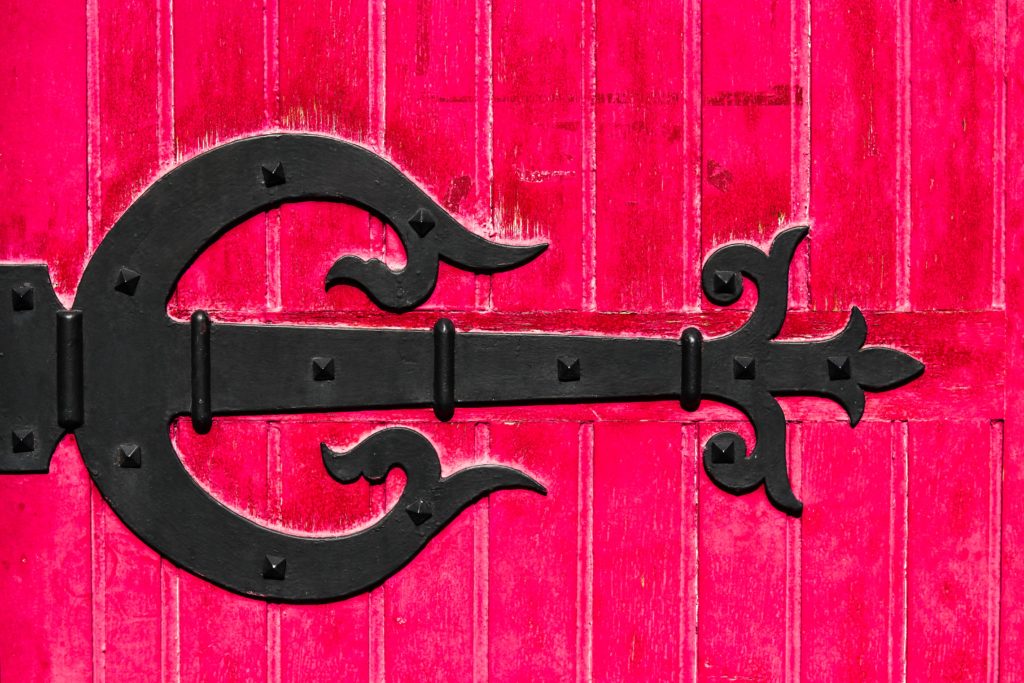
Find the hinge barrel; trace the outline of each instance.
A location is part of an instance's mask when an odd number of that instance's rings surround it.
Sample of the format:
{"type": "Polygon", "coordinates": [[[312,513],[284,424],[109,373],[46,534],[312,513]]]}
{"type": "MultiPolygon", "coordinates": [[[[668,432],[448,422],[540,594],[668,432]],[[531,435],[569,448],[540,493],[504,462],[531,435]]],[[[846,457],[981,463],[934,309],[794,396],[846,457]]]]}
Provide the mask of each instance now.
{"type": "Polygon", "coordinates": [[[84,420],[83,381],[83,349],[82,312],[77,310],[57,311],[57,352],[58,424],[65,429],[70,431],[82,425],[84,420]]]}

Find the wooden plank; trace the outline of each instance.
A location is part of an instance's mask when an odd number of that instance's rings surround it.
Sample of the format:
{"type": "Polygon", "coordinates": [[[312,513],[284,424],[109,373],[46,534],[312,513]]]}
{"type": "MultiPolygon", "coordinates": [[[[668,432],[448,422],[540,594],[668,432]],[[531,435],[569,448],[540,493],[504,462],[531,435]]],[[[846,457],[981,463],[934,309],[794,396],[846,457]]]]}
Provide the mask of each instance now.
{"type": "MultiPolygon", "coordinates": [[[[341,6],[322,0],[303,0],[280,6],[279,60],[280,66],[280,121],[285,127],[326,133],[373,146],[376,122],[371,122],[371,79],[369,3],[341,6]]],[[[271,258],[279,258],[280,292],[270,294],[286,311],[363,310],[373,306],[358,288],[343,286],[324,292],[324,277],[335,260],[348,253],[365,258],[383,258],[394,267],[405,257],[394,259],[384,254],[383,228],[362,209],[340,204],[309,202],[286,205],[273,215],[280,214],[279,234],[271,258]]]]}
{"type": "Polygon", "coordinates": [[[593,620],[598,625],[593,634],[593,674],[600,680],[677,680],[680,646],[681,594],[681,493],[680,430],[677,423],[624,424],[595,423],[594,432],[593,620]],[[642,466],[624,454],[641,453],[642,466]]]}
{"type": "Polygon", "coordinates": [[[505,423],[489,426],[490,451],[497,462],[519,469],[548,487],[546,498],[522,492],[499,494],[489,501],[489,561],[487,626],[489,637],[489,675],[491,681],[548,680],[573,680],[577,678],[577,616],[579,507],[578,490],[580,427],[573,423],[505,423]]]}
{"type": "MultiPolygon", "coordinates": [[[[45,261],[59,296],[70,302],[88,252],[87,196],[86,3],[44,1],[27,6],[7,3],[1,33],[6,43],[16,47],[0,67],[0,136],[7,195],[0,210],[0,262],[45,261]]],[[[0,622],[0,675],[5,679],[25,681],[89,680],[93,673],[91,589],[93,571],[90,532],[91,495],[88,475],[71,437],[58,447],[47,475],[6,475],[0,478],[0,517],[4,520],[0,537],[0,608],[5,616],[0,622]]]]}
{"type": "Polygon", "coordinates": [[[811,4],[813,41],[811,103],[813,147],[811,214],[813,220],[810,287],[813,308],[826,310],[847,309],[852,305],[879,310],[893,309],[898,302],[897,262],[901,255],[897,239],[897,175],[899,132],[897,125],[896,4],[853,0],[831,0],[811,4]]]}
{"type": "Polygon", "coordinates": [[[989,309],[993,300],[993,165],[992,161],[994,110],[993,29],[995,12],[989,3],[951,3],[929,0],[911,3],[911,95],[911,195],[912,219],[911,260],[911,303],[914,309],[989,309]],[[950,45],[955,35],[955,49],[950,45]]]}
{"type": "MultiPolygon", "coordinates": [[[[799,525],[799,521],[787,517],[771,506],[761,489],[744,496],[734,496],[719,489],[702,472],[698,477],[699,522],[698,633],[697,647],[699,680],[713,681],[725,679],[784,680],[787,646],[787,582],[790,578],[787,554],[787,527],[799,525]]],[[[752,431],[747,423],[720,422],[701,425],[700,447],[714,434],[723,431],[733,431],[742,435],[750,448],[754,443],[752,431]]],[[[798,464],[790,453],[790,475],[798,464]]],[[[801,497],[801,490],[794,486],[797,496],[801,497]]]]}
{"type": "Polygon", "coordinates": [[[369,3],[336,5],[324,0],[297,0],[279,5],[278,61],[280,72],[280,102],[279,121],[287,129],[322,132],[358,141],[366,141],[370,132],[369,107],[371,70],[369,56],[369,40],[370,20],[369,3]]]}
{"type": "MultiPolygon", "coordinates": [[[[684,34],[684,6],[652,2],[631,4],[599,1],[597,5],[597,36],[596,153],[599,160],[596,171],[596,297],[598,310],[665,311],[682,309],[685,284],[696,286],[697,277],[684,278],[684,273],[697,274],[698,263],[684,260],[692,242],[699,242],[699,233],[683,229],[691,217],[685,213],[683,198],[684,175],[689,171],[683,141],[693,123],[684,117],[683,50],[676,48],[684,34]]],[[[690,116],[699,116],[699,109],[690,108],[690,116]]]]}
{"type": "Polygon", "coordinates": [[[91,152],[97,166],[99,183],[98,206],[93,207],[92,244],[97,245],[128,206],[157,176],[162,162],[171,159],[161,159],[161,105],[160,94],[162,70],[158,48],[158,3],[142,4],[96,0],[97,44],[92,48],[96,51],[95,102],[99,107],[92,120],[99,143],[91,152]]]}
{"type": "MultiPolygon", "coordinates": [[[[1016,654],[1024,650],[1024,611],[1019,608],[1024,602],[1024,378],[1015,372],[1009,374],[1005,385],[1006,397],[1001,505],[1002,536],[999,665],[1000,675],[1006,680],[1024,680],[1024,659],[1016,654]]],[[[1024,5],[1009,3],[1004,29],[1006,106],[1003,123],[1002,155],[1005,186],[1002,227],[1005,237],[1004,263],[1007,319],[1007,338],[1015,340],[1024,339],[1024,230],[1006,230],[1006,226],[1020,226],[1024,220],[1024,174],[1007,170],[1024,168],[1024,5]]],[[[1017,368],[1024,360],[1024,346],[1017,343],[1008,346],[1006,364],[1017,368]]]]}
{"type": "Polygon", "coordinates": [[[589,111],[582,78],[588,66],[583,27],[582,3],[577,0],[559,0],[555,2],[498,1],[493,3],[493,78],[494,86],[493,134],[494,218],[498,239],[514,242],[548,242],[549,248],[528,266],[492,278],[492,302],[495,309],[527,311],[579,310],[584,299],[591,299],[584,278],[585,239],[591,239],[591,218],[583,211],[590,181],[585,179],[590,141],[583,136],[589,111]],[[543,65],[542,78],[538,73],[538,65],[543,65]]]}
{"type": "Polygon", "coordinates": [[[800,588],[802,619],[800,673],[806,680],[886,680],[890,674],[890,657],[898,662],[903,655],[899,636],[904,616],[901,600],[895,600],[902,589],[902,571],[893,576],[893,564],[901,565],[903,515],[893,514],[905,509],[900,483],[904,468],[902,431],[891,422],[861,424],[855,432],[840,424],[806,424],[801,426],[801,489],[805,506],[801,525],[800,588]]]}
{"type": "Polygon", "coordinates": [[[791,88],[790,4],[739,1],[703,3],[703,38],[703,164],[702,239],[703,253],[736,238],[762,241],[770,237],[790,217],[791,158],[791,106],[802,105],[806,93],[791,88]]]}
{"type": "MultiPolygon", "coordinates": [[[[99,0],[92,8],[95,14],[94,74],[90,77],[93,101],[91,160],[99,175],[91,208],[91,243],[97,246],[126,208],[157,176],[162,162],[171,161],[161,157],[164,107],[160,95],[168,70],[159,46],[160,3],[128,4],[99,0]]],[[[151,653],[161,650],[162,636],[161,557],[126,528],[100,496],[95,494],[92,520],[95,558],[94,585],[94,655],[98,660],[97,678],[111,681],[158,677],[158,665],[151,653]]]]}
{"type": "Polygon", "coordinates": [[[50,0],[26,7],[9,6],[2,36],[18,48],[0,68],[0,81],[3,85],[0,122],[7,196],[0,210],[5,237],[0,241],[0,261],[45,261],[58,294],[69,301],[88,256],[86,137],[86,19],[84,3],[61,0],[50,0]]]}
{"type": "MultiPolygon", "coordinates": [[[[252,680],[266,677],[266,652],[267,606],[262,602],[231,593],[185,571],[179,571],[180,672],[182,680],[252,680]]],[[[268,516],[267,427],[262,423],[235,419],[217,419],[208,435],[197,435],[185,419],[174,431],[175,444],[184,465],[195,480],[214,497],[235,512],[257,520],[266,520],[268,516]]]]}
{"type": "Polygon", "coordinates": [[[989,421],[952,421],[911,423],[909,433],[909,505],[907,616],[907,680],[995,680],[997,662],[992,657],[999,610],[991,607],[991,592],[998,589],[998,531],[991,523],[998,510],[994,508],[993,489],[998,486],[1002,444],[993,443],[989,421]]]}
{"type": "MultiPolygon", "coordinates": [[[[388,681],[472,681],[474,668],[474,512],[464,512],[435,537],[413,561],[385,583],[385,670],[388,681]]],[[[477,460],[474,428],[469,424],[429,424],[420,429],[437,447],[444,476],[477,460]]],[[[388,506],[394,504],[400,494],[401,485],[397,481],[388,486],[388,506]]]]}
{"type": "MultiPolygon", "coordinates": [[[[277,468],[271,467],[270,480],[277,488],[271,491],[271,507],[278,506],[270,521],[286,531],[303,535],[334,536],[352,532],[368,525],[379,517],[371,505],[370,485],[364,480],[348,485],[341,485],[330,477],[323,465],[319,444],[326,443],[335,449],[347,449],[365,437],[372,426],[361,423],[342,423],[311,421],[280,424],[273,428],[280,433],[276,444],[272,438],[270,445],[272,463],[276,460],[277,468]]],[[[343,601],[314,606],[280,605],[280,641],[281,681],[307,681],[312,676],[337,680],[367,680],[369,673],[369,595],[360,595],[343,601]]],[[[391,478],[402,478],[398,472],[393,472],[391,478]]]]}
{"type": "MultiPolygon", "coordinates": [[[[476,6],[471,0],[444,3],[426,2],[388,4],[386,8],[386,92],[384,136],[386,154],[445,207],[474,231],[483,234],[490,189],[479,184],[477,172],[476,87],[476,48],[473,39],[476,28],[476,6]]],[[[453,310],[473,308],[476,298],[475,276],[442,263],[437,289],[425,306],[430,309],[453,310]]],[[[403,254],[399,242],[390,234],[386,253],[403,254]]],[[[396,259],[398,265],[404,262],[404,255],[396,259]]]]}
{"type": "MultiPolygon", "coordinates": [[[[173,3],[174,133],[174,148],[179,159],[187,158],[222,141],[258,131],[268,123],[268,108],[264,75],[264,21],[263,2],[244,0],[210,6],[198,0],[182,0],[173,3]]],[[[232,230],[204,251],[179,282],[176,295],[176,311],[187,317],[194,309],[257,311],[265,307],[268,299],[267,234],[265,216],[255,216],[232,230]]]]}
{"type": "Polygon", "coordinates": [[[91,589],[92,563],[90,529],[90,502],[89,478],[72,438],[58,448],[47,475],[6,475],[0,482],[0,510],[5,521],[1,545],[3,559],[0,563],[0,606],[6,616],[0,623],[0,671],[12,680],[33,681],[88,680],[93,671],[91,589]]]}

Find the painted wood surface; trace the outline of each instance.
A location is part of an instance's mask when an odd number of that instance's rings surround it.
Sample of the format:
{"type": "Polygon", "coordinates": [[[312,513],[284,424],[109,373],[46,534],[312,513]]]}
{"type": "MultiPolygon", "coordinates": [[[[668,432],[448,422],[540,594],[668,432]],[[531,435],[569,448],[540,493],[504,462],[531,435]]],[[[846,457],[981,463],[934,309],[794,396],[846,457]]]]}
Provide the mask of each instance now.
{"type": "Polygon", "coordinates": [[[399,496],[404,476],[394,472],[384,486],[337,486],[319,463],[319,441],[343,448],[386,424],[413,424],[437,444],[445,471],[485,461],[522,467],[549,487],[547,498],[505,491],[474,505],[405,569],[370,593],[319,607],[265,604],[228,593],[168,564],[126,530],[93,488],[71,437],[58,448],[49,475],[0,477],[0,681],[721,681],[1024,681],[1024,458],[1023,231],[1024,24],[1018,3],[832,0],[809,3],[438,0],[233,0],[211,4],[187,0],[0,0],[7,56],[0,68],[0,159],[9,190],[0,211],[0,262],[47,262],[59,296],[69,303],[87,258],[127,205],[166,169],[222,141],[264,130],[311,130],[360,141],[393,160],[474,231],[509,241],[550,241],[546,255],[514,273],[478,277],[443,266],[437,292],[421,313],[382,314],[352,287],[323,292],[322,273],[342,252],[379,257],[397,268],[406,258],[393,233],[358,208],[313,203],[290,206],[248,219],[205,252],[185,275],[168,309],[182,319],[201,306],[219,320],[427,327],[445,310],[459,328],[674,336],[691,323],[713,336],[737,328],[755,299],[751,293],[733,311],[708,304],[697,288],[701,259],[717,246],[739,238],[763,245],[782,225],[810,221],[812,236],[795,261],[785,336],[822,336],[842,327],[851,305],[865,310],[871,343],[898,346],[926,362],[926,375],[904,389],[869,398],[864,422],[852,431],[836,406],[814,399],[787,399],[791,479],[807,507],[798,521],[768,506],[762,492],[734,498],[709,483],[696,458],[707,436],[726,427],[753,439],[736,411],[708,402],[692,416],[670,402],[458,410],[451,424],[437,424],[429,410],[217,419],[210,434],[197,436],[185,420],[171,429],[184,464],[207,490],[236,511],[295,534],[339,534],[370,524],[399,496]]]}

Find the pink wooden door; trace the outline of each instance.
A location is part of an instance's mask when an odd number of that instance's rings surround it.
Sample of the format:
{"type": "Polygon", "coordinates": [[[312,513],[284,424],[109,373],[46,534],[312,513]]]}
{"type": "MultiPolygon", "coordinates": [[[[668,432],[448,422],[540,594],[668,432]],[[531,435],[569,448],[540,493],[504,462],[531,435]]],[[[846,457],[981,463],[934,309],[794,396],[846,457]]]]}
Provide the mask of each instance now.
{"type": "Polygon", "coordinates": [[[735,329],[744,315],[713,306],[699,293],[700,262],[715,246],[739,239],[765,245],[780,226],[809,222],[812,236],[796,257],[785,337],[819,337],[842,327],[853,304],[866,311],[870,343],[895,346],[925,361],[926,375],[904,389],[869,397],[864,422],[851,430],[838,406],[816,399],[787,399],[790,476],[805,507],[802,519],[786,518],[758,492],[736,498],[711,485],[698,463],[702,443],[725,426],[750,435],[738,412],[709,402],[693,416],[673,402],[460,410],[444,425],[427,410],[220,419],[201,437],[184,420],[173,429],[182,459],[196,478],[225,504],[271,526],[308,534],[337,534],[369,524],[401,490],[400,474],[383,486],[337,486],[320,465],[319,442],[345,446],[385,424],[414,424],[438,444],[446,470],[485,461],[519,466],[547,485],[547,498],[516,491],[496,493],[465,512],[404,569],[369,594],[319,606],[270,604],[224,591],[163,560],[122,525],[92,485],[72,437],[60,445],[48,474],[0,477],[0,681],[364,681],[1024,680],[1024,553],[1024,345],[1024,239],[1022,13],[1017,3],[853,0],[663,3],[468,1],[196,0],[3,0],[0,159],[6,192],[0,210],[0,261],[47,263],[59,296],[69,304],[89,255],[124,209],[164,171],[221,141],[266,130],[317,131],[361,142],[394,161],[475,231],[509,242],[550,242],[545,255],[516,272],[480,277],[445,267],[425,311],[399,316],[380,312],[355,288],[322,291],[322,273],[342,253],[379,256],[397,267],[405,257],[395,238],[363,210],[303,203],[256,216],[221,239],[192,266],[169,306],[181,318],[202,307],[217,320],[428,327],[442,310],[460,329],[573,331],[674,337],[688,323],[717,335],[735,329]]]}

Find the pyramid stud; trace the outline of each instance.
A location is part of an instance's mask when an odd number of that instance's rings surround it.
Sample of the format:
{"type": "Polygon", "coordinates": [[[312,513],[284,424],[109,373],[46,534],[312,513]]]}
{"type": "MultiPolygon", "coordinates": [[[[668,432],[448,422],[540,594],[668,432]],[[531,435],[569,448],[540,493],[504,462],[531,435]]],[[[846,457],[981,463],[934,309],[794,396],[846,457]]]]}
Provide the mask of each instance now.
{"type": "Polygon", "coordinates": [[[12,431],[12,451],[15,453],[27,453],[35,450],[35,444],[34,431],[27,429],[18,429],[12,431]]]}
{"type": "Polygon", "coordinates": [[[407,514],[416,526],[420,526],[432,517],[432,506],[421,499],[409,505],[406,509],[407,514]]]}
{"type": "Polygon", "coordinates": [[[137,289],[141,276],[138,272],[126,267],[122,267],[117,276],[115,284],[115,290],[129,296],[133,296],[137,289]]]}
{"type": "Polygon", "coordinates": [[[713,441],[708,445],[710,446],[711,458],[713,464],[731,464],[735,463],[735,443],[731,441],[723,445],[717,441],[713,441]]]}
{"type": "Polygon", "coordinates": [[[735,379],[750,380],[756,379],[756,363],[754,357],[744,356],[734,356],[733,370],[735,379]]]}
{"type": "Polygon", "coordinates": [[[286,574],[287,564],[286,558],[274,555],[266,555],[263,564],[263,576],[265,579],[278,580],[283,580],[286,574]]]}
{"type": "Polygon", "coordinates": [[[12,306],[14,311],[28,311],[34,309],[34,289],[31,285],[26,283],[12,289],[12,306]]]}
{"type": "Polygon", "coordinates": [[[715,271],[712,285],[714,293],[719,294],[735,294],[737,290],[737,284],[738,280],[737,273],[733,271],[715,271]]]}
{"type": "Polygon", "coordinates": [[[314,381],[330,381],[335,379],[335,366],[333,358],[325,357],[314,357],[312,360],[312,373],[314,381]]]}
{"type": "Polygon", "coordinates": [[[282,163],[279,162],[271,169],[265,165],[261,166],[263,181],[264,185],[268,188],[286,184],[286,178],[282,163]]]}
{"type": "Polygon", "coordinates": [[[141,447],[136,444],[121,444],[118,448],[117,455],[118,465],[123,468],[140,468],[142,463],[142,454],[141,447]]]}
{"type": "Polygon", "coordinates": [[[833,356],[827,358],[827,367],[830,380],[849,380],[852,376],[851,365],[849,356],[833,356]]]}
{"type": "Polygon", "coordinates": [[[564,356],[557,359],[557,374],[559,382],[575,382],[581,380],[581,372],[579,359],[575,357],[564,356]]]}
{"type": "Polygon", "coordinates": [[[416,212],[408,221],[411,226],[421,238],[426,236],[436,225],[434,218],[428,210],[420,208],[416,212]]]}

